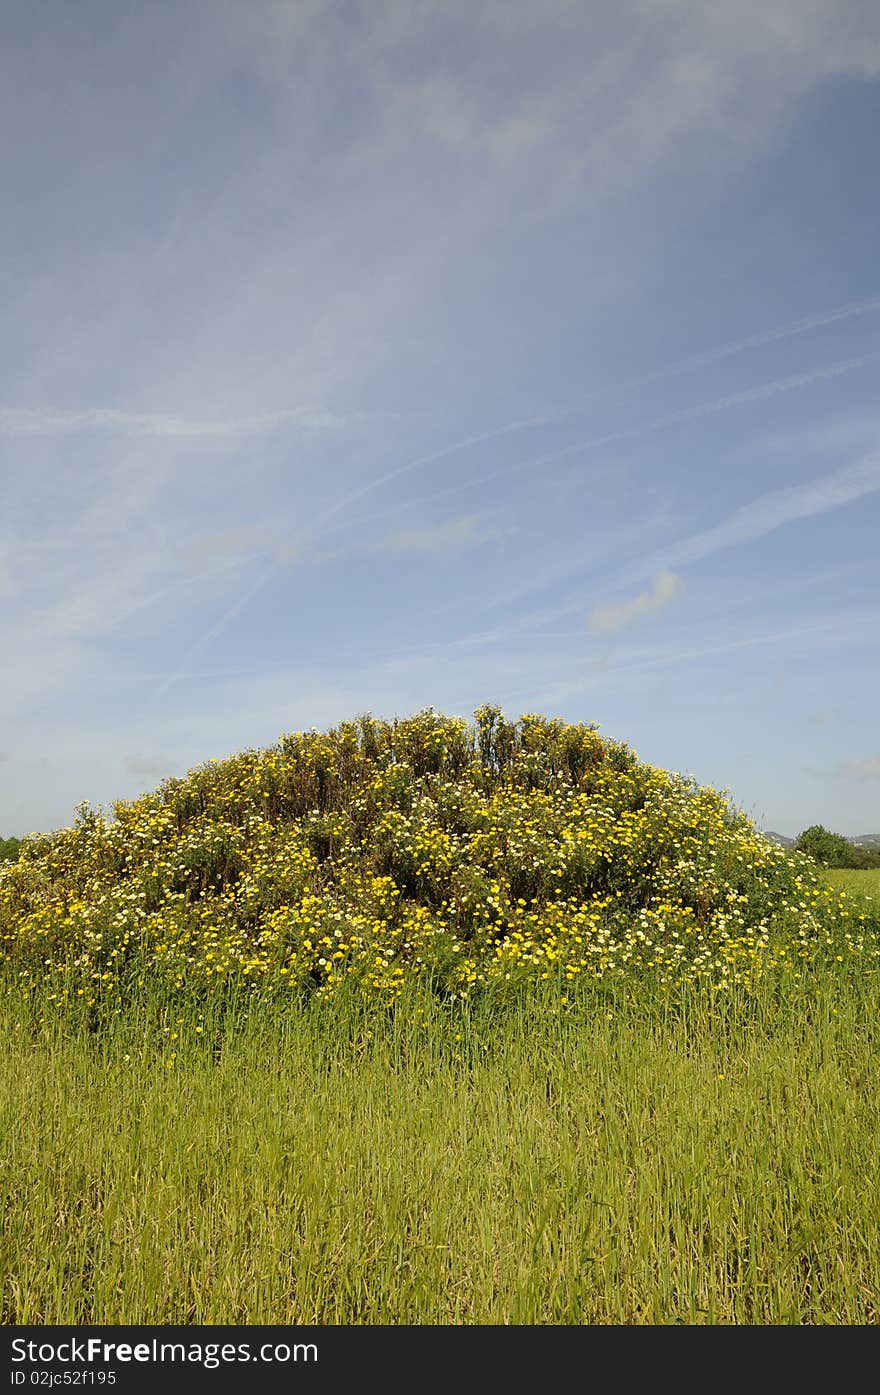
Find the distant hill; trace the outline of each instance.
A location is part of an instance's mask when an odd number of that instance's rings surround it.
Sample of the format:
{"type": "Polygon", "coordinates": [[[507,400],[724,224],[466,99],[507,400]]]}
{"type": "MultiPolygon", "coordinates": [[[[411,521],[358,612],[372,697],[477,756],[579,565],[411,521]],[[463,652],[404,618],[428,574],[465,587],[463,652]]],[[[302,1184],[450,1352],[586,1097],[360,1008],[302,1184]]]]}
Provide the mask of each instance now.
{"type": "MultiPolygon", "coordinates": [[[[880,847],[880,834],[876,833],[847,837],[846,841],[855,846],[871,848],[880,847]]],[[[794,848],[797,840],[773,831],[765,831],[764,836],[775,843],[788,848],[794,848]]]]}

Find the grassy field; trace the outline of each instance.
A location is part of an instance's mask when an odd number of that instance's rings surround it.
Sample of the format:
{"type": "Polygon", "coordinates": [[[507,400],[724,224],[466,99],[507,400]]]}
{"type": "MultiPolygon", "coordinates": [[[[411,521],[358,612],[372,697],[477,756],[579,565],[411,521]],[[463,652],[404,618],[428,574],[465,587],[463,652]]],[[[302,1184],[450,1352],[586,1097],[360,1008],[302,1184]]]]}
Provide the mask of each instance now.
{"type": "Polygon", "coordinates": [[[875,1184],[879,1144],[877,975],[846,964],[827,968],[795,996],[772,990],[740,999],[695,992],[670,1005],[587,993],[568,1003],[533,993],[502,1010],[448,1009],[417,999],[371,1027],[326,1006],[293,1016],[227,1014],[222,1023],[177,1012],[161,1023],[129,1020],[101,1036],[55,1024],[35,1029],[7,1005],[2,1026],[3,1321],[25,1323],[873,1323],[880,1320],[880,1199],[875,1184]]]}
{"type": "Polygon", "coordinates": [[[860,901],[869,900],[880,908],[880,869],[863,870],[837,869],[829,869],[823,873],[823,877],[829,886],[837,890],[845,890],[848,897],[856,898],[860,901]]]}
{"type": "Polygon", "coordinates": [[[299,1324],[872,1323],[880,1322],[879,1057],[880,903],[876,873],[819,874],[808,858],[777,849],[715,791],[646,764],[591,729],[527,715],[514,724],[484,706],[472,726],[428,711],[394,725],[366,719],[210,764],[104,816],[83,806],[73,827],[30,840],[0,873],[0,1315],[5,1323],[299,1324]]]}

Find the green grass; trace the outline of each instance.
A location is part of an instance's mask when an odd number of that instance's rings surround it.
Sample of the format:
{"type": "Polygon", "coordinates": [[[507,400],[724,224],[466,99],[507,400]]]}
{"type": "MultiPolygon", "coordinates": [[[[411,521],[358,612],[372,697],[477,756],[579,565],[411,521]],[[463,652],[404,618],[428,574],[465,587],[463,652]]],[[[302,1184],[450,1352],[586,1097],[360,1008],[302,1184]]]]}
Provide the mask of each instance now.
{"type": "Polygon", "coordinates": [[[848,898],[856,898],[861,901],[870,900],[874,908],[880,909],[880,868],[870,869],[825,869],[822,875],[827,884],[837,890],[845,890],[848,898]]]}
{"type": "Polygon", "coordinates": [[[325,1002],[297,1014],[229,1010],[221,1021],[188,1010],[124,1017],[100,1034],[55,1018],[41,1026],[7,999],[0,1011],[3,1225],[0,1252],[3,1320],[8,1323],[876,1323],[880,1318],[880,1237],[877,973],[849,963],[818,969],[796,994],[769,985],[752,1000],[691,991],[674,1008],[655,996],[602,997],[595,990],[564,1006],[550,994],[449,1010],[418,995],[372,1025],[325,1002]]]}

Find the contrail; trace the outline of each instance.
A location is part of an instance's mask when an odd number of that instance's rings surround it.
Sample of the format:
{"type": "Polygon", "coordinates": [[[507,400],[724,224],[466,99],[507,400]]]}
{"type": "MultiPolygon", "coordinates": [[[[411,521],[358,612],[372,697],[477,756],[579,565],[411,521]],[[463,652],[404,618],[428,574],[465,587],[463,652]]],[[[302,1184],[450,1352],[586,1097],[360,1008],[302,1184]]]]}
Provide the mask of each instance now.
{"type": "MultiPolygon", "coordinates": [[[[879,359],[880,351],[836,362],[673,412],[633,427],[625,428],[504,467],[415,502],[424,503],[468,490],[507,476],[555,462],[615,442],[638,437],[669,426],[767,398],[855,370],[879,359]]],[[[479,443],[562,419],[560,414],[546,414],[520,420],[465,439],[443,449],[419,457],[367,482],[318,514],[294,542],[298,546],[346,508],[391,481],[435,463],[479,443]]],[[[880,309],[880,297],[873,297],[725,344],[621,386],[633,386],[780,339],[787,338],[830,323],[880,309]]],[[[200,639],[190,652],[190,660],[200,655],[280,568],[275,560],[200,639]]],[[[187,663],[171,674],[156,694],[158,699],[189,671],[187,663]]]]}
{"type": "Polygon", "coordinates": [[[660,556],[665,566],[687,564],[729,546],[761,537],[787,523],[815,516],[843,506],[880,489],[880,452],[864,456],[855,463],[823,476],[801,483],[767,492],[738,509],[721,523],[661,551],[660,556]]]}
{"type": "Polygon", "coordinates": [[[622,392],[670,377],[767,344],[796,336],[841,321],[880,311],[880,295],[850,303],[735,340],[678,360],[671,364],[639,376],[610,385],[591,396],[589,400],[610,393],[622,392]]]}
{"type": "MultiPolygon", "coordinates": [[[[880,310],[880,295],[851,303],[738,339],[680,360],[662,369],[600,389],[590,399],[657,381],[711,362],[840,321],[880,310]]],[[[722,399],[682,410],[681,414],[671,414],[638,428],[630,428],[598,438],[589,445],[605,444],[665,424],[712,412],[804,385],[823,377],[832,377],[873,360],[877,354],[869,354],[857,359],[847,360],[722,399]]],[[[535,426],[560,421],[583,410],[582,406],[575,409],[529,418],[467,439],[442,450],[421,457],[376,478],[339,501],[313,521],[313,527],[319,526],[361,498],[390,481],[482,441],[535,426]]],[[[429,502],[471,486],[466,484],[416,502],[429,502]]],[[[543,463],[563,456],[552,453],[538,458],[534,463],[543,463]]],[[[567,453],[588,447],[571,446],[563,449],[567,453]]],[[[486,481],[499,477],[499,472],[481,477],[486,481]]]]}
{"type": "Polygon", "coordinates": [[[468,438],[435,452],[422,456],[373,479],[315,517],[303,536],[307,536],[337,514],[361,498],[390,481],[485,441],[556,421],[557,417],[553,415],[545,415],[520,420],[468,438]]]}
{"type": "Polygon", "coordinates": [[[200,638],[190,649],[187,661],[166,678],[156,691],[155,700],[160,698],[181,679],[189,675],[191,661],[200,656],[213,641],[267,583],[280,568],[274,561],[269,567],[259,574],[252,584],[240,595],[236,601],[200,638]]]}
{"type": "Polygon", "coordinates": [[[403,508],[432,502],[465,492],[504,477],[554,463],[565,458],[623,440],[634,439],[660,429],[768,398],[809,385],[814,382],[843,375],[880,359],[880,350],[868,354],[823,365],[807,372],[772,381],[749,389],[675,411],[634,426],[620,429],[505,466],[429,495],[423,495],[409,504],[390,509],[384,514],[378,513],[371,518],[376,519],[398,512],[403,508]]]}
{"type": "Polygon", "coordinates": [[[299,425],[307,429],[331,427],[340,424],[340,419],[322,407],[305,406],[249,416],[232,418],[190,418],[161,413],[140,413],[108,408],[91,408],[72,410],[10,408],[0,409],[0,435],[51,435],[104,428],[117,429],[159,437],[191,439],[221,438],[270,430],[280,425],[299,425]]]}
{"type": "Polygon", "coordinates": [[[762,400],[809,385],[817,381],[841,376],[880,359],[880,350],[867,354],[826,364],[807,372],[771,381],[737,393],[730,394],[669,413],[634,426],[625,428],[567,446],[532,459],[504,467],[458,487],[464,489],[514,473],[557,461],[588,450],[623,440],[636,438],[660,429],[762,400]]]}
{"type": "MultiPolygon", "coordinates": [[[[775,396],[810,384],[816,381],[837,377],[880,359],[880,350],[869,354],[827,364],[807,372],[780,379],[655,418],[648,422],[581,442],[496,470],[443,492],[445,497],[525,470],[534,469],[604,445],[650,433],[665,427],[775,396]]],[[[321,514],[300,534],[296,544],[300,544],[340,510],[387,481],[445,457],[472,444],[522,428],[525,423],[515,423],[494,430],[416,460],[370,482],[321,514]]],[[[188,673],[191,660],[199,656],[279,570],[279,562],[273,562],[197,642],[191,650],[187,661],[169,676],[156,693],[157,700],[188,673]]],[[[535,418],[530,424],[537,424],[541,419],[535,418]]]]}
{"type": "MultiPolygon", "coordinates": [[[[309,405],[248,416],[227,418],[191,418],[160,412],[136,412],[98,406],[71,410],[48,408],[0,408],[0,435],[33,435],[56,434],[104,428],[117,428],[155,436],[193,439],[222,437],[272,429],[278,425],[293,424],[316,428],[339,425],[341,419],[325,408],[309,405]]],[[[588,395],[587,402],[664,379],[770,343],[794,337],[834,323],[880,311],[880,295],[853,302],[718,345],[639,376],[609,384],[588,395]]],[[[375,488],[417,468],[485,440],[577,414],[585,408],[582,402],[578,407],[525,419],[472,437],[418,459],[389,472],[355,492],[328,511],[328,518],[375,488]]]]}
{"type": "MultiPolygon", "coordinates": [[[[793,638],[830,631],[839,632],[844,622],[839,617],[813,625],[799,627],[678,653],[623,664],[611,664],[607,671],[609,676],[613,677],[620,673],[667,665],[701,657],[735,651],[746,648],[780,642],[793,638]]],[[[863,626],[867,622],[874,622],[879,618],[877,614],[865,616],[854,616],[851,621],[863,626]]]]}
{"type": "MultiPolygon", "coordinates": [[[[482,442],[534,426],[546,424],[547,417],[535,417],[517,421],[465,439],[443,449],[416,459],[369,482],[322,512],[296,536],[288,551],[295,551],[327,521],[349,505],[386,482],[482,442]]],[[[203,634],[190,651],[187,662],[172,673],[155,693],[157,700],[189,672],[189,661],[199,656],[240,612],[243,608],[271,579],[280,568],[279,562],[274,559],[270,566],[264,570],[227,611],[222,614],[211,628],[203,634]]]]}

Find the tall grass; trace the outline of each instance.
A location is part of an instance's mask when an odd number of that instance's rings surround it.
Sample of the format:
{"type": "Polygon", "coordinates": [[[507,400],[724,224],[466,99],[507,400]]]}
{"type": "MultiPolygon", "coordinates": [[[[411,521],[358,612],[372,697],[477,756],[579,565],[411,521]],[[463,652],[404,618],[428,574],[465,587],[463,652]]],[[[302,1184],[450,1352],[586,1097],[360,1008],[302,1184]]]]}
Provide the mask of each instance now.
{"type": "Polygon", "coordinates": [[[844,890],[849,898],[863,902],[867,899],[872,905],[876,914],[880,914],[880,868],[875,869],[823,869],[823,879],[828,885],[837,890],[844,890]]]}
{"type": "Polygon", "coordinates": [[[0,1317],[14,1323],[872,1323],[880,1320],[877,1066],[880,902],[826,884],[808,858],[777,850],[718,794],[647,765],[591,729],[525,715],[515,724],[485,706],[472,727],[429,711],[395,724],[363,720],[214,763],[104,817],[83,808],[74,827],[25,844],[18,861],[0,870],[0,1174],[0,1317]]]}
{"type": "Polygon", "coordinates": [[[253,996],[213,1016],[157,999],[100,1031],[5,1000],[2,1009],[2,1317],[19,1323],[872,1323],[880,1320],[880,1237],[877,973],[846,963],[819,968],[795,995],[768,984],[750,996],[683,988],[676,998],[584,992],[566,1004],[548,991],[449,1007],[419,990],[382,1018],[326,1001],[286,1015],[253,996]]]}

